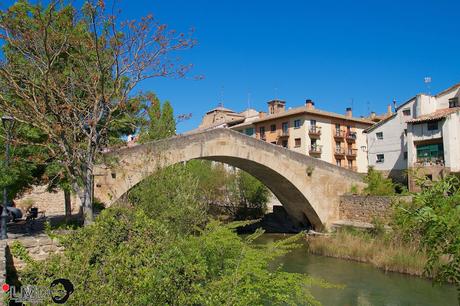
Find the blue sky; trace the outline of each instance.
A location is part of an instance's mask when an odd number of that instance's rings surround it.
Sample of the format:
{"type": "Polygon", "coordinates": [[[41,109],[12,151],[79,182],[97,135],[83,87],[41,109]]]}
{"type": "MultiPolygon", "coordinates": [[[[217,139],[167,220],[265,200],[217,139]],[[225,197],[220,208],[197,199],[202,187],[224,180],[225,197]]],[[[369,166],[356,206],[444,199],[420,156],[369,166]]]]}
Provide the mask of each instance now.
{"type": "Polygon", "coordinates": [[[431,92],[435,93],[460,81],[460,1],[372,1],[292,1],[246,0],[220,1],[138,0],[132,1],[120,0],[124,18],[137,18],[151,12],[162,22],[180,31],[186,31],[191,27],[195,28],[195,36],[199,43],[196,47],[181,54],[184,63],[194,63],[194,68],[188,79],[155,79],[144,82],[140,89],[154,91],[163,100],[170,100],[177,114],[193,113],[192,119],[179,125],[177,131],[182,132],[196,127],[206,111],[216,106],[223,99],[224,106],[239,111],[247,107],[250,92],[250,106],[259,110],[266,110],[266,102],[275,97],[286,100],[288,107],[301,106],[307,97],[313,99],[318,108],[343,113],[348,106],[353,106],[354,115],[366,115],[370,109],[382,113],[393,99],[401,103],[418,93],[428,91],[423,81],[425,76],[432,76],[431,92]],[[204,75],[204,79],[198,81],[193,79],[193,75],[204,75]]]}

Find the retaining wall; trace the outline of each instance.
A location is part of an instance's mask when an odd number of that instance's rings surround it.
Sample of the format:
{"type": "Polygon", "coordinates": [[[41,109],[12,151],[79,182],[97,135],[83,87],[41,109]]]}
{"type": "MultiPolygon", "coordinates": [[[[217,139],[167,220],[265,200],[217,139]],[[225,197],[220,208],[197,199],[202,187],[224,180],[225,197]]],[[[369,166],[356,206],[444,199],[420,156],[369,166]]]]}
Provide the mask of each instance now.
{"type": "Polygon", "coordinates": [[[340,197],[339,212],[340,220],[345,220],[357,222],[372,223],[374,218],[380,219],[383,221],[389,221],[392,211],[392,204],[396,201],[411,201],[412,197],[410,196],[373,196],[351,195],[345,195],[340,197]]]}

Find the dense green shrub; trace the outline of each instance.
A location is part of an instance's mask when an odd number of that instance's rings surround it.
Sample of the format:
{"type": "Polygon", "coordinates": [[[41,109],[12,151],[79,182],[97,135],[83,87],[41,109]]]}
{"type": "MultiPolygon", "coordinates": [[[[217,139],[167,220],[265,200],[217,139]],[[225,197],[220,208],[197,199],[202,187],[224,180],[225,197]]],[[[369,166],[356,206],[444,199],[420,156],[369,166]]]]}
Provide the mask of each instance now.
{"type": "Polygon", "coordinates": [[[428,253],[428,260],[425,271],[428,276],[432,277],[437,281],[448,281],[454,283],[459,290],[459,305],[460,303],[460,187],[460,181],[458,177],[453,176],[449,176],[439,181],[431,181],[420,184],[422,188],[420,193],[414,195],[412,203],[402,203],[398,208],[395,219],[395,223],[399,232],[408,239],[415,241],[420,241],[420,245],[428,253]]]}
{"type": "Polygon", "coordinates": [[[316,282],[304,275],[281,272],[279,269],[269,270],[270,262],[290,249],[293,241],[286,241],[266,246],[254,246],[250,243],[254,237],[245,240],[236,235],[230,226],[223,226],[215,222],[210,222],[196,235],[170,235],[169,226],[151,218],[140,208],[112,208],[104,210],[93,225],[83,228],[61,238],[65,250],[63,254],[53,256],[45,262],[34,262],[29,264],[21,275],[22,283],[47,285],[54,279],[60,277],[68,278],[75,285],[75,291],[67,303],[71,305],[214,305],[261,305],[269,302],[275,305],[287,305],[316,304],[314,298],[306,290],[306,286],[316,282]]]}
{"type": "Polygon", "coordinates": [[[363,191],[365,194],[379,196],[389,196],[395,194],[395,186],[390,178],[384,178],[382,174],[374,169],[373,167],[369,167],[368,172],[363,181],[367,184],[363,191]]]}

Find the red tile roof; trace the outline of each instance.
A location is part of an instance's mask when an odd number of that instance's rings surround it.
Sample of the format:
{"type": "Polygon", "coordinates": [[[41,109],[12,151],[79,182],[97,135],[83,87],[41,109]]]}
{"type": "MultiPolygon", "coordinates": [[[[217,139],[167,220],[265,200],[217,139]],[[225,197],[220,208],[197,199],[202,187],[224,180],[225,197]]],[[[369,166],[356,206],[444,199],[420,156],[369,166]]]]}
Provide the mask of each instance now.
{"type": "Polygon", "coordinates": [[[455,112],[460,111],[460,107],[456,107],[452,108],[449,108],[438,110],[432,113],[418,117],[407,122],[412,123],[419,123],[429,121],[433,121],[437,120],[442,119],[455,112]]]}

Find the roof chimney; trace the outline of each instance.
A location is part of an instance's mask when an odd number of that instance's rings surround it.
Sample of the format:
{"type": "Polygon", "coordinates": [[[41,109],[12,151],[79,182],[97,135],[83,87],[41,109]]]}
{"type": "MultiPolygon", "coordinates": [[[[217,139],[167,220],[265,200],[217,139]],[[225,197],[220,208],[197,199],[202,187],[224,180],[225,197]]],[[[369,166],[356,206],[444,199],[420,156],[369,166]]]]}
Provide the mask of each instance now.
{"type": "Polygon", "coordinates": [[[373,110],[370,115],[370,118],[373,119],[376,117],[376,114],[373,110]]]}
{"type": "Polygon", "coordinates": [[[346,110],[346,117],[347,117],[351,118],[352,116],[352,109],[351,107],[347,107],[346,110]]]}
{"type": "Polygon", "coordinates": [[[314,103],[311,99],[307,99],[305,103],[306,107],[308,110],[313,109],[314,109],[314,103]]]}
{"type": "Polygon", "coordinates": [[[387,113],[388,115],[392,115],[392,108],[391,104],[388,104],[387,109],[387,113]]]}

